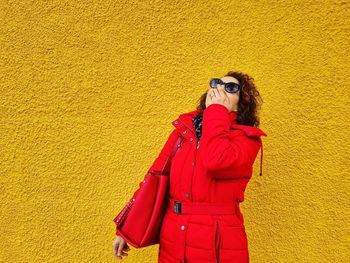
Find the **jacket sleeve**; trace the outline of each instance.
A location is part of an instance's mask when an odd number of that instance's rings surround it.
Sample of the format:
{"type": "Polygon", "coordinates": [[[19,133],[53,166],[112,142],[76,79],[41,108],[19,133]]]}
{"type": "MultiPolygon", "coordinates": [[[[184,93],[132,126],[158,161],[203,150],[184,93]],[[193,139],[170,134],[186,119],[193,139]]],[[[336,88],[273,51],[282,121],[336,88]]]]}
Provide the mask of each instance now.
{"type": "Polygon", "coordinates": [[[240,131],[238,135],[234,136],[230,136],[229,134],[231,123],[228,109],[224,106],[220,104],[211,104],[203,111],[202,135],[201,142],[203,166],[207,169],[209,176],[219,179],[230,179],[244,177],[250,177],[252,173],[252,168],[257,155],[261,146],[260,140],[256,138],[246,136],[244,132],[240,131]]]}
{"type": "MultiPolygon", "coordinates": [[[[174,145],[178,137],[178,133],[176,129],[175,129],[169,134],[167,139],[160,152],[148,170],[144,178],[145,179],[148,174],[154,174],[152,175],[160,174],[162,171],[168,159],[169,158],[174,145]]],[[[115,222],[116,226],[116,234],[119,235],[119,231],[118,226],[123,220],[126,217],[128,209],[130,209],[132,205],[133,201],[137,196],[141,186],[143,184],[144,180],[142,180],[139,184],[139,185],[138,189],[134,192],[132,196],[126,204],[120,211],[117,215],[113,220],[115,222]]],[[[169,175],[170,171],[168,170],[164,173],[169,175]]]]}

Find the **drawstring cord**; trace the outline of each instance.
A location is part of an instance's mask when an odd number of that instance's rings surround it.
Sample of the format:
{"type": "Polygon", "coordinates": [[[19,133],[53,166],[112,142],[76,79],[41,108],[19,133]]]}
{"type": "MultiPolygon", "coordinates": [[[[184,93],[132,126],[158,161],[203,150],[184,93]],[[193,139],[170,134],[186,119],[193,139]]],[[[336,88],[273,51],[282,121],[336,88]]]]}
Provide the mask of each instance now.
{"type": "Polygon", "coordinates": [[[261,146],[261,151],[260,166],[260,176],[262,176],[262,169],[263,155],[263,143],[261,138],[260,136],[261,146]]]}

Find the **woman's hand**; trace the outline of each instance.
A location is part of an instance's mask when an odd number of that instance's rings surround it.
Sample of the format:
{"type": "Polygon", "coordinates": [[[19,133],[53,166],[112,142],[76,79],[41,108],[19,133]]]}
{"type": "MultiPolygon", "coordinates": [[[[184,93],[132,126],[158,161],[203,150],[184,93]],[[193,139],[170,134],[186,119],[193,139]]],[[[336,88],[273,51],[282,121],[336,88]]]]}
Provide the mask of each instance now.
{"type": "Polygon", "coordinates": [[[217,88],[210,88],[208,92],[207,91],[206,102],[206,107],[207,107],[212,104],[220,104],[224,106],[230,111],[231,111],[232,106],[228,97],[225,91],[217,88]]]}
{"type": "Polygon", "coordinates": [[[119,260],[123,259],[123,256],[127,256],[128,254],[124,252],[131,250],[127,243],[121,236],[117,235],[116,234],[116,239],[114,240],[112,245],[113,249],[113,253],[116,257],[118,261],[119,260]]]}

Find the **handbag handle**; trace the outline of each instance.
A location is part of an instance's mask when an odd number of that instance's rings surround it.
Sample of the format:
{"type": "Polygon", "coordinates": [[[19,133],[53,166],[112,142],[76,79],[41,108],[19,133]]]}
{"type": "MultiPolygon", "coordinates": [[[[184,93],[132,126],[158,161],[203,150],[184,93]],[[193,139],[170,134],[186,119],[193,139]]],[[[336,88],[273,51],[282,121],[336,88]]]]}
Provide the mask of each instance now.
{"type": "Polygon", "coordinates": [[[162,171],[161,169],[161,174],[166,174],[164,173],[170,171],[170,161],[176,153],[178,149],[178,147],[179,149],[184,138],[179,133],[176,142],[173,146],[171,153],[168,157],[164,165],[162,171]]]}
{"type": "MultiPolygon", "coordinates": [[[[118,226],[124,221],[125,218],[130,209],[134,203],[135,201],[134,195],[141,189],[139,188],[134,194],[132,198],[130,199],[119,213],[113,220],[116,224],[118,226]]],[[[169,169],[170,164],[169,160],[174,156],[179,148],[180,148],[183,138],[181,135],[178,135],[176,142],[173,146],[172,150],[167,159],[160,174],[164,175],[164,172],[167,170],[165,169],[169,169]]],[[[118,228],[117,226],[117,235],[118,233],[118,228]]],[[[140,186],[141,188],[141,184],[140,182],[140,186]]]]}
{"type": "MultiPolygon", "coordinates": [[[[124,207],[113,220],[116,224],[117,225],[116,234],[120,234],[119,230],[118,229],[119,225],[125,220],[127,214],[131,208],[135,201],[134,195],[141,189],[139,188],[134,194],[133,196],[127,203],[124,207]]],[[[172,150],[165,163],[161,172],[162,175],[166,175],[163,173],[168,170],[165,169],[169,169],[170,162],[169,161],[176,153],[178,149],[181,145],[183,138],[179,133],[175,144],[173,145],[172,150]]],[[[140,182],[140,186],[141,188],[141,184],[140,182]]]]}

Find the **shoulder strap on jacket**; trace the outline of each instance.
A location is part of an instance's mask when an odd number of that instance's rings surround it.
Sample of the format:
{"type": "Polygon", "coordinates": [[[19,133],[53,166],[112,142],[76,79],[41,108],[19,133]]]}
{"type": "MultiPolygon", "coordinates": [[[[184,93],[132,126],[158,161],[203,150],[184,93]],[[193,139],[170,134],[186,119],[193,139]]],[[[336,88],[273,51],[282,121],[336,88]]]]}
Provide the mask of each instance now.
{"type": "Polygon", "coordinates": [[[172,148],[172,150],[162,170],[162,173],[160,174],[165,174],[166,170],[168,173],[170,170],[170,161],[176,153],[178,149],[181,145],[182,140],[184,139],[182,135],[179,133],[178,132],[178,136],[176,141],[172,148]]]}

